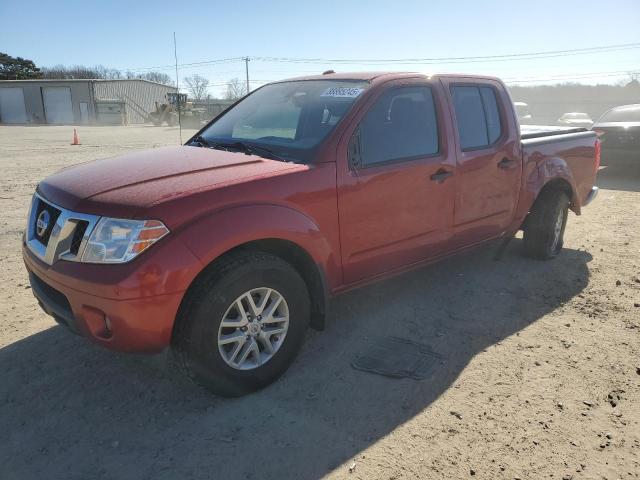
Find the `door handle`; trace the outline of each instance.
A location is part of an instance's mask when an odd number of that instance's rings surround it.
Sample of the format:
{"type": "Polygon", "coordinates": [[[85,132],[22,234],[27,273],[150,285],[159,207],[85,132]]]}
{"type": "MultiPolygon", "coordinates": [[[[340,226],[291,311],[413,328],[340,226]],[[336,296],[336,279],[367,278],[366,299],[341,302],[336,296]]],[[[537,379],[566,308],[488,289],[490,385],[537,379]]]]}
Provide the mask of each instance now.
{"type": "Polygon", "coordinates": [[[449,177],[453,175],[453,172],[442,169],[439,169],[436,173],[431,175],[430,178],[431,180],[436,182],[437,183],[442,183],[449,177]]]}
{"type": "Polygon", "coordinates": [[[514,167],[516,162],[513,160],[505,157],[497,164],[498,168],[503,169],[510,169],[514,167]]]}

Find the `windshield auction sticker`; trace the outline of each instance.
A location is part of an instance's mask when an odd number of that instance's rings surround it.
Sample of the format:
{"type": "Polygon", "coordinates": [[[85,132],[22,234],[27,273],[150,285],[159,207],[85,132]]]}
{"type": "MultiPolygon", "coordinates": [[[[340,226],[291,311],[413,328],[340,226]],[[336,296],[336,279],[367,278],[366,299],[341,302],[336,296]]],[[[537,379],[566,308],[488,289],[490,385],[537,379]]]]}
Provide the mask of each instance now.
{"type": "Polygon", "coordinates": [[[336,87],[329,88],[320,95],[322,97],[333,97],[350,98],[354,98],[360,95],[364,90],[364,88],[358,88],[336,87]]]}

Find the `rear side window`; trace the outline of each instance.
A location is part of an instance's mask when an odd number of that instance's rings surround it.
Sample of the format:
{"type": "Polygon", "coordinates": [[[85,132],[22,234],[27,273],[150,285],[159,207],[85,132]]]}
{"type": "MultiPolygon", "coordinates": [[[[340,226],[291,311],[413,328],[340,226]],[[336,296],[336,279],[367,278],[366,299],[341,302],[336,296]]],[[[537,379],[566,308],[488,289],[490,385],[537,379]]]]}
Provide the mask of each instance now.
{"type": "Polygon", "coordinates": [[[389,90],[380,97],[367,113],[359,127],[361,158],[361,166],[367,166],[407,158],[432,155],[438,153],[438,133],[433,95],[429,87],[402,87],[389,90]]]}
{"type": "Polygon", "coordinates": [[[489,87],[481,87],[479,88],[483,103],[486,118],[488,141],[491,144],[495,143],[501,135],[501,123],[497,101],[494,90],[489,87]]]}
{"type": "Polygon", "coordinates": [[[496,142],[502,133],[502,128],[498,105],[495,91],[490,87],[466,86],[453,86],[451,89],[460,141],[461,150],[468,150],[481,148],[489,146],[496,142]]]}

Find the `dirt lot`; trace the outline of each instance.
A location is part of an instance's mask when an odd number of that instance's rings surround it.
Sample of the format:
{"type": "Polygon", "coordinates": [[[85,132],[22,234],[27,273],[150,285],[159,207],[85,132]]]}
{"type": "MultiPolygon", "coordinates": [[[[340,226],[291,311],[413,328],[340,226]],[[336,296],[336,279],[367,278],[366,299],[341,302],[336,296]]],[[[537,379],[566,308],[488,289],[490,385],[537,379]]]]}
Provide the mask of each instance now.
{"type": "Polygon", "coordinates": [[[167,354],[150,357],[110,353],[68,333],[39,310],[28,286],[19,248],[29,199],[38,180],[64,166],[140,148],[177,143],[177,129],[145,127],[81,128],[82,146],[70,147],[71,131],[68,127],[0,127],[0,256],[3,271],[0,292],[0,479],[144,479],[148,478],[279,479],[355,478],[362,479],[476,479],[640,479],[640,179],[601,171],[600,183],[605,189],[581,217],[570,216],[563,255],[551,262],[536,262],[520,257],[520,240],[514,240],[502,261],[493,261],[493,246],[340,297],[332,303],[330,328],[322,333],[311,332],[296,364],[271,388],[234,401],[215,397],[184,380],[170,368],[167,354]],[[396,380],[352,369],[354,356],[381,335],[396,335],[426,343],[443,358],[426,380],[396,380]]]}

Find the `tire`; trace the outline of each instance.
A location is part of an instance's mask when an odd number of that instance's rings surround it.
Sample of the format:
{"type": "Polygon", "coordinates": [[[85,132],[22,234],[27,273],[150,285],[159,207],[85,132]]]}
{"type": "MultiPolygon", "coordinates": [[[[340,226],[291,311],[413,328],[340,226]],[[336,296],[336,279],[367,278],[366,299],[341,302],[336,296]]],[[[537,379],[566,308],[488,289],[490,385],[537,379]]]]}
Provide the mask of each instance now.
{"type": "Polygon", "coordinates": [[[204,271],[187,293],[179,311],[173,333],[172,348],[179,367],[193,380],[216,394],[229,397],[238,396],[263,388],[273,382],[285,372],[296,356],[304,340],[310,317],[310,303],[308,291],[303,279],[293,267],[279,257],[262,252],[245,252],[238,254],[233,254],[204,271]],[[268,314],[269,307],[278,304],[268,324],[266,319],[258,321],[258,315],[252,315],[248,301],[248,292],[257,308],[264,301],[262,313],[268,314]],[[252,321],[239,328],[220,326],[244,322],[237,304],[237,299],[248,317],[253,317],[252,321]],[[254,347],[244,363],[233,366],[229,361],[233,357],[237,363],[246,352],[241,348],[250,348],[254,343],[260,352],[256,354],[254,347]],[[236,342],[220,345],[221,338],[239,337],[245,336],[245,343],[236,342]],[[286,334],[268,335],[284,329],[286,317],[286,334]],[[261,329],[258,334],[248,330],[252,326],[261,329]],[[272,343],[270,354],[265,347],[266,342],[272,343]],[[259,358],[271,356],[260,365],[259,358]]]}
{"type": "Polygon", "coordinates": [[[525,255],[533,259],[547,260],[556,257],[560,252],[563,246],[563,238],[568,216],[569,198],[563,190],[553,189],[542,193],[536,200],[525,221],[523,241],[525,255]]]}

